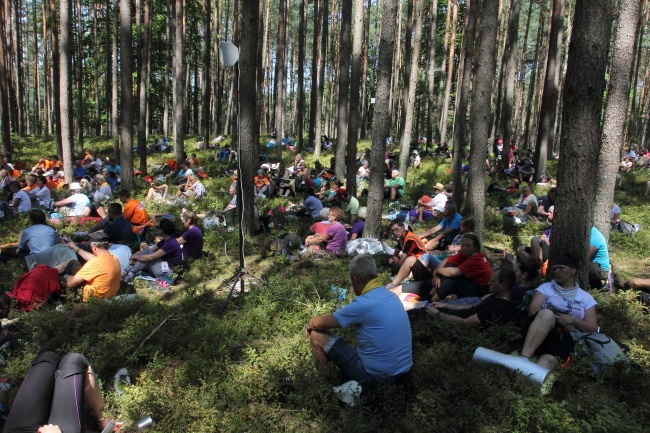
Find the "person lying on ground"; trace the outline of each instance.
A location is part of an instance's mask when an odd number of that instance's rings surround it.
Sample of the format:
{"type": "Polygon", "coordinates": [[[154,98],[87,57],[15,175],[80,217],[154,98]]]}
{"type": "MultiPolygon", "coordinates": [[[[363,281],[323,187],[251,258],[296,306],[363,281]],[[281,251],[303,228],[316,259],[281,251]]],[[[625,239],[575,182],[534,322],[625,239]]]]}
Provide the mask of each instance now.
{"type": "Polygon", "coordinates": [[[73,242],[69,241],[65,244],[87,262],[82,266],[78,260],[68,260],[60,264],[56,267],[60,274],[67,274],[66,285],[71,288],[76,288],[83,284],[82,295],[83,302],[87,302],[91,297],[96,297],[106,299],[110,299],[116,295],[120,286],[120,276],[121,270],[119,260],[108,251],[109,245],[108,241],[90,241],[90,252],[86,251],[73,242]]]}
{"type": "Polygon", "coordinates": [[[440,302],[433,302],[425,309],[428,315],[453,323],[459,323],[471,327],[488,327],[495,322],[504,323],[514,321],[515,309],[511,299],[511,290],[515,282],[515,276],[514,272],[507,270],[500,269],[492,273],[490,278],[489,285],[490,294],[484,296],[480,303],[477,306],[445,304],[440,302]]]}
{"type": "Polygon", "coordinates": [[[331,224],[325,233],[308,236],[305,241],[305,245],[311,254],[333,256],[339,256],[345,253],[345,248],[347,241],[347,233],[344,227],[340,222],[343,218],[344,214],[343,210],[339,208],[330,208],[328,219],[331,224]]]}
{"type": "Polygon", "coordinates": [[[597,303],[591,295],[580,288],[576,282],[580,259],[576,254],[564,254],[557,258],[552,271],[554,279],[550,282],[541,285],[536,290],[528,310],[530,322],[525,333],[525,340],[520,353],[522,358],[529,359],[535,355],[538,355],[537,364],[548,369],[552,369],[558,365],[558,359],[563,363],[573,351],[574,343],[571,333],[575,331],[596,332],[598,328],[596,313],[597,303]]]}
{"type": "Polygon", "coordinates": [[[434,272],[433,285],[431,292],[433,301],[439,301],[454,293],[458,298],[473,297],[481,297],[489,292],[489,283],[492,272],[490,265],[485,257],[481,252],[481,246],[479,238],[474,233],[465,233],[461,241],[461,249],[460,253],[443,260],[434,272]]]}
{"type": "Polygon", "coordinates": [[[124,278],[127,282],[133,279],[136,273],[142,271],[146,271],[157,278],[168,277],[172,275],[174,267],[182,264],[182,250],[175,236],[176,233],[174,224],[170,219],[163,218],[155,228],[157,236],[161,236],[162,240],[152,247],[143,242],[140,247],[140,251],[132,255],[130,259],[130,265],[124,278]]]}
{"type": "Polygon", "coordinates": [[[87,359],[79,353],[70,353],[60,358],[56,353],[48,351],[40,354],[31,362],[29,370],[14,400],[3,429],[5,433],[29,432],[48,433],[78,433],[84,431],[85,417],[83,411],[85,403],[97,421],[97,427],[101,432],[111,421],[104,417],[104,400],[94,372],[87,359]]]}
{"type": "Polygon", "coordinates": [[[348,270],[356,298],[349,304],[330,315],[312,317],[306,327],[311,349],[317,369],[321,369],[331,361],[338,366],[344,376],[344,381],[355,379],[361,386],[364,393],[381,384],[393,384],[403,379],[413,366],[411,327],[406,313],[399,299],[383,287],[377,277],[378,273],[372,256],[364,254],[355,256],[350,262],[348,270]],[[331,330],[341,328],[354,327],[357,341],[356,350],[335,334],[331,330]]]}
{"type": "Polygon", "coordinates": [[[426,251],[431,251],[439,249],[443,249],[452,242],[454,238],[458,233],[460,229],[460,224],[462,217],[457,211],[456,203],[450,200],[445,203],[444,219],[437,225],[424,232],[419,237],[426,242],[425,245],[426,251]]]}
{"type": "Polygon", "coordinates": [[[46,221],[46,215],[41,209],[30,209],[27,214],[29,219],[29,226],[22,231],[18,245],[16,249],[10,248],[3,248],[0,254],[0,260],[4,262],[15,258],[22,259],[28,255],[38,253],[46,250],[55,244],[58,239],[55,229],[48,225],[46,221]]]}
{"type": "Polygon", "coordinates": [[[391,274],[396,275],[401,267],[409,256],[420,257],[425,251],[425,246],[421,239],[408,228],[402,220],[394,220],[389,227],[390,232],[394,235],[398,242],[392,257],[388,258],[388,262],[391,267],[391,274]]]}
{"type": "Polygon", "coordinates": [[[182,213],[181,218],[182,223],[186,230],[184,232],[177,240],[178,244],[181,245],[184,260],[191,259],[197,259],[203,256],[203,234],[199,227],[196,225],[198,218],[195,212],[186,210],[182,213]]]}

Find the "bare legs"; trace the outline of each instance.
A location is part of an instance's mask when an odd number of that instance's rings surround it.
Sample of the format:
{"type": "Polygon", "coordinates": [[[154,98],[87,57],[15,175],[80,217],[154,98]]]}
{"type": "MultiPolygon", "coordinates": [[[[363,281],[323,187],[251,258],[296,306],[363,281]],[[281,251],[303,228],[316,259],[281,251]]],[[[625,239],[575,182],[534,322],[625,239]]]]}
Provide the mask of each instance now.
{"type": "Polygon", "coordinates": [[[322,332],[313,330],[308,333],[310,340],[310,346],[315,363],[316,368],[319,369],[323,368],[329,361],[323,350],[324,347],[333,334],[329,332],[322,332]]]}
{"type": "MultiPolygon", "coordinates": [[[[523,347],[521,351],[521,355],[530,358],[545,339],[550,331],[556,326],[556,320],[553,311],[546,309],[541,309],[537,314],[535,318],[529,327],[523,347]]],[[[537,364],[550,370],[558,364],[554,356],[544,354],[538,358],[537,364]]]]}

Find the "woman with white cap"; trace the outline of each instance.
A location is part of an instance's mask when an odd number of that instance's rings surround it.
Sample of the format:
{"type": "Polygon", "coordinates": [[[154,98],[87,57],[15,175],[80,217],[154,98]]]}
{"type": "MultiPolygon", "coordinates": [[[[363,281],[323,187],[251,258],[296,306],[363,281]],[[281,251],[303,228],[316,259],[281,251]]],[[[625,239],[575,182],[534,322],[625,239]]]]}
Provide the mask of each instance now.
{"type": "Polygon", "coordinates": [[[80,192],[82,188],[79,182],[72,182],[69,187],[71,193],[71,196],[65,199],[53,203],[53,206],[57,212],[70,216],[83,216],[84,209],[91,203],[88,197],[80,192]]]}

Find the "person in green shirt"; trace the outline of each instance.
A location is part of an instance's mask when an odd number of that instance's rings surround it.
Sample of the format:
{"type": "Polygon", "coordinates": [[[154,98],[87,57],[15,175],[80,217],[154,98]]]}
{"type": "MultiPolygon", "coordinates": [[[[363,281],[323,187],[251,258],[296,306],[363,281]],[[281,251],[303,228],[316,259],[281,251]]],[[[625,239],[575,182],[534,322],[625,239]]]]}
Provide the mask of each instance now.
{"type": "Polygon", "coordinates": [[[405,180],[401,177],[398,170],[392,170],[392,179],[388,180],[385,185],[384,190],[384,198],[388,199],[395,200],[404,196],[405,190],[405,180]]]}
{"type": "Polygon", "coordinates": [[[359,210],[359,203],[357,198],[350,195],[346,188],[340,188],[338,191],[342,204],[342,208],[345,214],[345,219],[349,224],[346,225],[346,229],[347,228],[356,222],[358,216],[359,210]]]}

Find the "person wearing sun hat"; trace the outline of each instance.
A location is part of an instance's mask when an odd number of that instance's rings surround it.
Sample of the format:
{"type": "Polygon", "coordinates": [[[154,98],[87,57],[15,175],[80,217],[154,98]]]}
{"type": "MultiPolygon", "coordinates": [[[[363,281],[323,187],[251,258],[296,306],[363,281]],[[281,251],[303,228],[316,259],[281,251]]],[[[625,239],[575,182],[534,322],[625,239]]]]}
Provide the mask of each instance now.
{"type": "Polygon", "coordinates": [[[444,212],[444,208],[448,198],[445,192],[445,186],[439,182],[434,185],[434,195],[431,202],[431,208],[436,218],[440,217],[440,215],[444,212]]]}
{"type": "Polygon", "coordinates": [[[72,182],[69,187],[71,194],[68,198],[55,202],[52,205],[58,213],[64,214],[68,216],[82,216],[85,208],[91,203],[87,195],[81,193],[82,188],[79,182],[72,182]]]}

